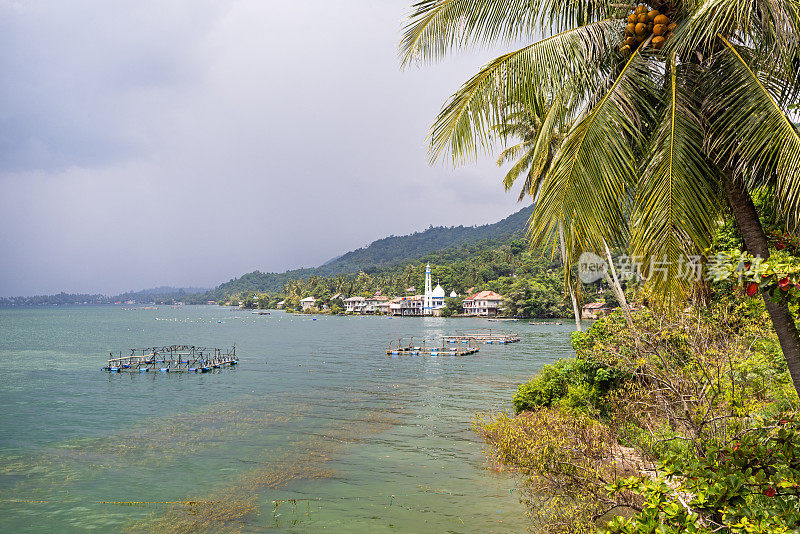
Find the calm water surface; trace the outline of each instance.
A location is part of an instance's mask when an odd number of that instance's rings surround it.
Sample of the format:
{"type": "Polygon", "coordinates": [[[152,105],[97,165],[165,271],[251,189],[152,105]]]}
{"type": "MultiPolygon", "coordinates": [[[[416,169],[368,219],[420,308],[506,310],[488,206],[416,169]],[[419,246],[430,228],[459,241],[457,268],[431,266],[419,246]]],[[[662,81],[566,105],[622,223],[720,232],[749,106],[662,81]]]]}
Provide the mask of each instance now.
{"type": "Polygon", "coordinates": [[[379,532],[521,532],[526,524],[511,478],[486,471],[482,446],[471,428],[475,412],[509,409],[514,387],[546,364],[569,354],[569,326],[532,326],[525,323],[491,323],[481,319],[353,317],[299,317],[276,312],[264,317],[219,307],[191,307],[127,310],[116,307],[84,307],[0,310],[0,532],[143,531],[192,531],[379,532]],[[181,344],[228,347],[236,343],[239,368],[198,375],[152,373],[111,375],[100,371],[109,352],[147,346],[181,344]],[[387,341],[400,337],[437,338],[456,329],[489,327],[519,332],[523,342],[504,346],[482,345],[479,353],[463,357],[386,356],[387,341]]]}

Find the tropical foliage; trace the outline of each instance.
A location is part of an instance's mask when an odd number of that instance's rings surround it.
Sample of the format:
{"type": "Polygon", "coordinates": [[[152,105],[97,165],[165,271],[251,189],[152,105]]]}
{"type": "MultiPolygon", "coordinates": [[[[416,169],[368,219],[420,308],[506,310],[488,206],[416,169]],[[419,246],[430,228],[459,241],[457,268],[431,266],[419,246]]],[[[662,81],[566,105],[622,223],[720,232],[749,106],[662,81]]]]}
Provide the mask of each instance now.
{"type": "Polygon", "coordinates": [[[587,333],[575,333],[572,341],[578,357],[546,366],[534,379],[520,386],[513,400],[518,415],[495,414],[479,420],[478,429],[492,449],[494,461],[518,474],[521,499],[527,504],[536,533],[592,532],[601,527],[620,533],[693,532],[789,532],[800,525],[798,483],[800,476],[800,436],[794,415],[798,401],[775,335],[765,326],[766,312],[763,302],[733,290],[733,282],[722,282],[716,287],[710,308],[693,308],[676,317],[645,309],[634,312],[634,328],[630,328],[620,312],[594,323],[587,333]],[[789,530],[774,529],[779,524],[789,530]]]}
{"type": "MultiPolygon", "coordinates": [[[[567,274],[581,252],[591,251],[605,257],[609,248],[660,261],[642,264],[653,304],[679,310],[685,299],[697,293],[697,283],[680,275],[681,257],[704,257],[724,219],[733,216],[749,253],[768,259],[768,242],[751,197],[767,196],[786,235],[796,235],[800,219],[800,137],[788,111],[799,103],[800,89],[797,66],[800,56],[800,4],[795,0],[654,0],[639,6],[606,0],[423,0],[415,3],[400,44],[403,64],[434,61],[465,47],[534,41],[489,62],[445,103],[430,131],[430,159],[448,157],[458,164],[501,142],[518,141],[503,156],[516,162],[506,177],[506,184],[525,175],[525,188],[536,201],[529,232],[535,244],[553,243],[563,234],[567,274]],[[628,45],[632,15],[651,22],[661,13],[670,23],[669,30],[628,45]]],[[[766,296],[766,305],[799,392],[800,388],[800,336],[785,299],[766,296]]]]}

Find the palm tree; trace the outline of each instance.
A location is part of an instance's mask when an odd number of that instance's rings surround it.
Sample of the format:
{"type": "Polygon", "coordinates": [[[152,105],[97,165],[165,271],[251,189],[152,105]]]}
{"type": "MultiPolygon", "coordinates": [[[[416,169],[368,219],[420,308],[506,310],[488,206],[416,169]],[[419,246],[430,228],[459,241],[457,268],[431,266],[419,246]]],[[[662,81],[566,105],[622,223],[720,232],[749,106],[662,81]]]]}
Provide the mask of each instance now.
{"type": "MultiPolygon", "coordinates": [[[[560,102],[555,102],[550,105],[539,103],[534,107],[526,105],[517,106],[521,109],[508,112],[506,122],[493,126],[493,130],[504,140],[515,138],[521,141],[502,151],[497,161],[498,166],[514,161],[503,182],[506,190],[510,190],[521,175],[525,174],[525,181],[517,200],[521,201],[529,195],[534,198],[541,183],[549,171],[552,163],[571,126],[566,120],[570,110],[560,102]],[[556,121],[557,128],[549,127],[550,121],[556,121]]],[[[564,268],[564,284],[571,300],[577,330],[581,331],[581,314],[578,302],[581,287],[579,283],[572,278],[570,269],[564,268]]],[[[610,261],[610,269],[605,272],[605,279],[611,288],[620,304],[628,324],[632,327],[632,320],[624,293],[610,261]]],[[[568,265],[567,253],[562,222],[558,230],[558,239],[562,260],[568,265]]]]}
{"type": "MultiPolygon", "coordinates": [[[[568,251],[592,251],[607,257],[609,247],[628,247],[632,255],[650,259],[641,266],[661,306],[674,307],[692,290],[693,282],[679,276],[682,256],[702,256],[722,218],[733,215],[748,253],[769,258],[768,243],[751,195],[767,191],[790,232],[797,232],[800,219],[800,136],[788,113],[800,94],[800,2],[796,0],[651,0],[644,8],[614,0],[420,0],[414,6],[401,41],[402,64],[438,60],[453,50],[469,46],[534,41],[490,61],[447,101],[430,131],[430,159],[449,156],[458,164],[492,147],[497,138],[490,125],[504,123],[520,106],[558,108],[560,120],[542,121],[541,134],[551,138],[562,125],[570,124],[549,166],[530,191],[536,202],[529,229],[534,244],[552,243],[562,230],[568,251]]],[[[800,394],[800,336],[786,301],[774,302],[764,298],[796,388],[800,394]]]]}

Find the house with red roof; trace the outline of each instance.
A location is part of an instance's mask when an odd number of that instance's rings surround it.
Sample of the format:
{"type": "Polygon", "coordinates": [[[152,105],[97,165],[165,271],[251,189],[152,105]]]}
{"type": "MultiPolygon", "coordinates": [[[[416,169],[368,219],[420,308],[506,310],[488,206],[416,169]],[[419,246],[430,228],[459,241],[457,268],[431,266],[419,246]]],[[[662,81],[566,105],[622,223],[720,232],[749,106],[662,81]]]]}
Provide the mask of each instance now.
{"type": "Polygon", "coordinates": [[[503,297],[499,294],[495,292],[486,290],[488,291],[481,291],[464,299],[462,303],[465,315],[482,316],[497,316],[502,305],[503,297]]]}

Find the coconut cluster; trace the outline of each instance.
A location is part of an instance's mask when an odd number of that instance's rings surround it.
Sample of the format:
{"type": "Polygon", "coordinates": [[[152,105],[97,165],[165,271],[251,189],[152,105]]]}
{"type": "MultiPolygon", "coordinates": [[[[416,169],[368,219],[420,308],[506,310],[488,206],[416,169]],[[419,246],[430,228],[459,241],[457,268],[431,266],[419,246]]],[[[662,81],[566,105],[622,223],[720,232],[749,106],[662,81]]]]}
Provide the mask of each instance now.
{"type": "Polygon", "coordinates": [[[623,54],[628,55],[652,35],[653,37],[650,43],[656,50],[662,48],[668,37],[676,26],[666,14],[662,14],[659,10],[649,10],[648,6],[641,4],[635,8],[634,12],[628,16],[625,31],[625,38],[622,44],[621,50],[623,54]]]}

